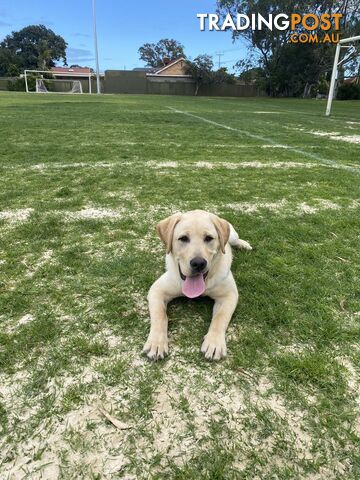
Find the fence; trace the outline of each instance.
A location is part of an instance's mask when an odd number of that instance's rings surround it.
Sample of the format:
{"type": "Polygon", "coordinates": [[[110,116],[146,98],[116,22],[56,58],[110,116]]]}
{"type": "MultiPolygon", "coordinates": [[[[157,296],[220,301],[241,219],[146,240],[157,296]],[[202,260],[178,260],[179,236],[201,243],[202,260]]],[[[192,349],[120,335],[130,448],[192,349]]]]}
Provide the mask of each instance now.
{"type": "MultiPolygon", "coordinates": [[[[145,72],[118,70],[107,70],[104,77],[101,77],[101,90],[103,93],[116,94],[147,94],[170,95],[195,95],[195,83],[191,78],[151,76],[147,76],[145,72]]],[[[246,97],[264,95],[255,85],[223,84],[221,85],[212,85],[199,87],[198,96],[219,96],[246,97]]],[[[16,78],[12,77],[0,77],[0,90],[7,90],[9,81],[15,82],[16,78]]],[[[81,78],[82,87],[84,94],[88,92],[88,78],[81,78]]],[[[96,79],[92,78],[92,93],[96,92],[96,79]]],[[[56,89],[61,89],[66,90],[68,86],[59,84],[56,89]]],[[[73,77],[74,80],[79,78],[73,77]]]]}
{"type": "Polygon", "coordinates": [[[0,77],[0,91],[4,91],[8,90],[8,81],[13,82],[18,78],[14,77],[0,77]]]}
{"type": "MultiPolygon", "coordinates": [[[[150,75],[148,77],[145,72],[120,70],[106,70],[104,80],[104,93],[126,94],[148,94],[171,95],[195,95],[195,83],[191,78],[183,77],[185,78],[177,77],[175,78],[150,75]]],[[[224,85],[213,85],[200,87],[198,94],[200,96],[221,96],[244,97],[263,95],[255,85],[222,84],[224,85]]]]}
{"type": "MultiPolygon", "coordinates": [[[[80,80],[84,94],[89,92],[89,82],[88,78],[70,77],[68,76],[63,78],[59,77],[56,77],[65,81],[62,83],[54,83],[54,91],[62,93],[71,90],[71,84],[70,80],[80,80]]],[[[0,77],[0,91],[4,91],[8,90],[8,86],[9,82],[14,83],[20,78],[18,77],[0,77]]],[[[95,93],[97,87],[96,82],[96,78],[92,78],[91,83],[92,92],[95,93]]],[[[104,79],[102,76],[100,80],[101,84],[101,91],[104,92],[104,79]]],[[[22,89],[25,91],[25,81],[22,89]]]]}

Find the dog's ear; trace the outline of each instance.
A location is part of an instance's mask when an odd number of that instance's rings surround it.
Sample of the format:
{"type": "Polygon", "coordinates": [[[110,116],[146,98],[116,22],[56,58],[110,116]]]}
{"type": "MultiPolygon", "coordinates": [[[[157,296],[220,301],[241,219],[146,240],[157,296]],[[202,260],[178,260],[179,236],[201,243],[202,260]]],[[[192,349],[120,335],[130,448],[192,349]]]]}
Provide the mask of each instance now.
{"type": "Polygon", "coordinates": [[[159,222],[156,227],[157,232],[160,238],[165,245],[166,249],[166,253],[170,253],[172,249],[173,232],[176,225],[180,220],[182,213],[176,213],[159,222]]]}
{"type": "Polygon", "coordinates": [[[227,242],[228,242],[230,234],[230,226],[228,222],[226,220],[219,217],[213,214],[212,213],[211,218],[214,224],[218,234],[220,245],[220,246],[222,253],[225,253],[225,247],[227,242]]]}

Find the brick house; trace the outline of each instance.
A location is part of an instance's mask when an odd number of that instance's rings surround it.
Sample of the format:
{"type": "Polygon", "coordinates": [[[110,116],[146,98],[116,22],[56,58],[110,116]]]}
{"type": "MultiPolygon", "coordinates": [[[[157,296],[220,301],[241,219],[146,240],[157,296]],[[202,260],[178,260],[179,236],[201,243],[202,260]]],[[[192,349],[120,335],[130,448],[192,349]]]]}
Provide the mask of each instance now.
{"type": "Polygon", "coordinates": [[[158,79],[160,81],[168,80],[181,81],[187,81],[191,80],[191,76],[186,73],[186,59],[182,57],[180,58],[168,63],[168,64],[154,72],[147,73],[147,77],[152,77],[148,80],[155,81],[158,79]]]}

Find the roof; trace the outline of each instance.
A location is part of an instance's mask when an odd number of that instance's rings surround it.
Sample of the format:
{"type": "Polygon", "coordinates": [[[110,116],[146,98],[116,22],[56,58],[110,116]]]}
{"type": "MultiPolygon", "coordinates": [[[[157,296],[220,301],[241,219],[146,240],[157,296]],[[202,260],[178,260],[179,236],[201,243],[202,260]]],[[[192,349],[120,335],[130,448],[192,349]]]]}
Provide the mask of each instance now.
{"type": "Polygon", "coordinates": [[[53,67],[52,66],[51,71],[57,74],[63,74],[72,75],[70,74],[77,75],[88,75],[91,73],[91,69],[88,67],[75,67],[71,68],[67,67],[53,67]]]}
{"type": "Polygon", "coordinates": [[[354,85],[360,84],[360,76],[351,76],[353,77],[348,77],[344,79],[344,83],[351,84],[356,84],[354,85]]]}
{"type": "Polygon", "coordinates": [[[185,61],[187,60],[183,57],[181,57],[177,59],[172,61],[165,66],[156,71],[155,74],[159,74],[159,73],[163,72],[174,65],[180,62],[181,61],[185,61]]]}
{"type": "Polygon", "coordinates": [[[132,69],[134,70],[132,71],[148,72],[154,72],[157,70],[151,67],[137,67],[132,69]]]}

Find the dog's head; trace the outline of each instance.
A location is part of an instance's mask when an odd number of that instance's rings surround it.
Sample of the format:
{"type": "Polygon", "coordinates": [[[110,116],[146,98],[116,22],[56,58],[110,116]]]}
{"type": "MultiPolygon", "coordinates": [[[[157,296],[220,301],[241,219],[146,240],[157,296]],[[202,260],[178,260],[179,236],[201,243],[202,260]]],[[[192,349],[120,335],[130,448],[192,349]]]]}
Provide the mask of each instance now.
{"type": "Polygon", "coordinates": [[[225,253],[225,246],[229,238],[230,230],[229,222],[215,215],[201,210],[197,210],[184,213],[177,213],[161,221],[157,226],[157,231],[159,236],[165,244],[167,253],[171,253],[178,264],[180,276],[185,283],[185,294],[190,297],[197,296],[199,291],[205,288],[205,279],[217,254],[225,253]]]}

